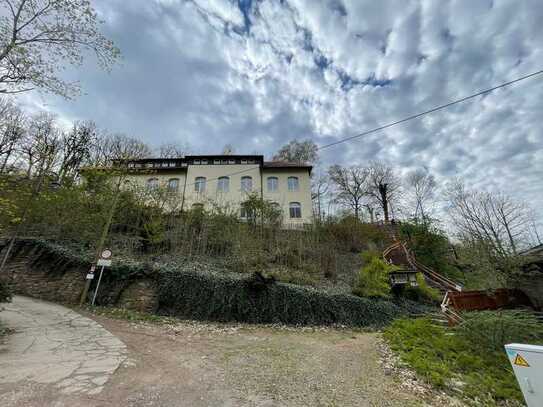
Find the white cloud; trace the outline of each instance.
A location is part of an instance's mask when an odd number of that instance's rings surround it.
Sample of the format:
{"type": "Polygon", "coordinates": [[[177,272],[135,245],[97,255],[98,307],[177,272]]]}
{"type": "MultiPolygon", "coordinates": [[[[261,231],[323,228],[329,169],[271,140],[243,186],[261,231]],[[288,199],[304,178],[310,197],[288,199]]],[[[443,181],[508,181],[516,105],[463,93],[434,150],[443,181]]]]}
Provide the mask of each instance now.
{"type": "MultiPolygon", "coordinates": [[[[253,2],[250,9],[241,10],[236,1],[198,0],[191,2],[172,0],[138,3],[104,0],[95,2],[106,21],[106,33],[116,41],[125,54],[124,63],[109,76],[93,69],[67,73],[81,79],[88,96],[71,103],[45,96],[47,107],[70,119],[92,119],[113,130],[137,133],[155,145],[163,141],[190,141],[198,151],[214,152],[229,142],[241,152],[260,150],[268,154],[293,137],[312,137],[319,143],[331,142],[410,115],[543,67],[543,8],[539,1],[447,1],[301,0],[253,2]]],[[[407,169],[425,165],[443,181],[452,176],[463,176],[474,186],[504,190],[526,201],[537,202],[543,198],[543,124],[540,117],[543,110],[543,78],[534,79],[401,126],[323,151],[323,163],[364,163],[371,159],[382,159],[407,169]]]]}

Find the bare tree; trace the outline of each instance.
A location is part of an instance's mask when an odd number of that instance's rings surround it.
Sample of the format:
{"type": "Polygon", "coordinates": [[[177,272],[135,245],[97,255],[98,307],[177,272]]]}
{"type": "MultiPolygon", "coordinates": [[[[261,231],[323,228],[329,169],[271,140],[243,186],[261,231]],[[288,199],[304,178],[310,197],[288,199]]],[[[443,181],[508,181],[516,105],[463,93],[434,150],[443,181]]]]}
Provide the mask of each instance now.
{"type": "Polygon", "coordinates": [[[56,125],[56,119],[54,115],[46,112],[42,112],[35,115],[30,118],[27,132],[21,148],[23,155],[26,160],[26,168],[27,176],[36,175],[38,178],[53,170],[60,157],[61,145],[60,133],[56,125]]]}
{"type": "Polygon", "coordinates": [[[520,244],[525,244],[530,225],[531,219],[528,208],[523,204],[515,201],[507,195],[501,193],[493,194],[485,192],[467,190],[461,182],[455,182],[449,189],[448,194],[450,202],[449,214],[455,227],[461,238],[465,240],[484,242],[490,247],[495,254],[504,257],[516,255],[520,244]]]}
{"type": "Polygon", "coordinates": [[[293,140],[281,147],[277,153],[273,156],[273,160],[278,161],[286,161],[302,163],[315,163],[318,159],[318,146],[311,140],[305,140],[301,141],[293,140]]]}
{"type": "Polygon", "coordinates": [[[147,158],[152,155],[152,151],[147,144],[135,138],[121,134],[105,135],[101,134],[96,138],[96,142],[92,149],[89,164],[93,166],[99,166],[103,167],[110,166],[113,162],[117,161],[138,159],[147,158]]]}
{"type": "Polygon", "coordinates": [[[435,194],[436,184],[435,177],[426,170],[420,169],[413,171],[407,175],[407,192],[410,199],[410,203],[413,208],[413,215],[416,220],[421,220],[423,224],[427,222],[432,210],[433,199],[435,194]]]}
{"type": "Polygon", "coordinates": [[[336,202],[352,209],[356,218],[360,218],[360,213],[364,203],[364,198],[368,195],[367,184],[369,173],[368,169],[356,166],[348,167],[342,167],[338,165],[334,165],[330,167],[328,172],[330,180],[334,185],[336,189],[335,198],[336,202]]]}
{"type": "Polygon", "coordinates": [[[368,187],[367,192],[371,197],[382,209],[385,223],[389,222],[390,218],[389,214],[391,207],[399,198],[401,184],[399,179],[392,168],[380,162],[375,161],[371,163],[367,171],[368,173],[368,187]]]}
{"type": "Polygon", "coordinates": [[[84,54],[91,52],[95,54],[101,67],[108,69],[118,59],[120,52],[112,43],[99,32],[100,19],[88,0],[0,0],[0,93],[15,93],[29,90],[37,87],[69,98],[79,91],[78,83],[69,83],[59,77],[58,73],[66,64],[81,65],[84,54]]]}
{"type": "Polygon", "coordinates": [[[183,144],[170,143],[166,144],[162,144],[159,148],[158,154],[160,158],[182,158],[190,152],[190,148],[187,144],[183,144]]]}
{"type": "Polygon", "coordinates": [[[92,147],[96,142],[97,132],[95,123],[91,121],[86,122],[75,122],[69,132],[65,132],[62,136],[62,151],[58,174],[60,179],[64,181],[69,180],[73,181],[76,177],[80,166],[88,162],[91,156],[92,147]]]}
{"type": "Polygon", "coordinates": [[[224,155],[231,155],[235,154],[235,150],[233,146],[230,144],[226,144],[223,148],[221,154],[224,155]]]}
{"type": "Polygon", "coordinates": [[[11,159],[14,155],[19,145],[22,141],[25,131],[25,117],[21,109],[6,99],[0,99],[0,173],[5,172],[11,159]]]}
{"type": "Polygon", "coordinates": [[[318,220],[322,222],[323,218],[322,205],[322,200],[324,196],[328,193],[329,189],[329,180],[327,176],[321,175],[313,178],[311,183],[312,191],[312,201],[314,202],[315,212],[316,217],[317,216],[318,220]]]}

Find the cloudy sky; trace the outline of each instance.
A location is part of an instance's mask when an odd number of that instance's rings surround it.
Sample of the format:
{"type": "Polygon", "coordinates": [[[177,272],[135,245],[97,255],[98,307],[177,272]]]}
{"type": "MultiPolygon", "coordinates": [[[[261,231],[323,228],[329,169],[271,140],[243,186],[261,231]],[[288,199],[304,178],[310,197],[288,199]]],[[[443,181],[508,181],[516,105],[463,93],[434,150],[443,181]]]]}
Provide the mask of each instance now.
{"type": "MultiPolygon", "coordinates": [[[[232,144],[238,153],[260,152],[269,155],[288,140],[311,138],[321,145],[347,137],[543,68],[543,7],[540,0],[413,1],[337,0],[193,0],[93,0],[104,22],[103,32],[119,46],[124,58],[109,74],[88,63],[80,70],[66,72],[67,78],[80,80],[85,94],[72,102],[48,95],[25,96],[28,103],[56,112],[63,120],[92,119],[101,127],[134,135],[155,146],[167,142],[189,143],[195,153],[219,153],[225,144],[232,144]]],[[[322,151],[322,163],[363,164],[372,158],[388,162],[405,171],[424,166],[441,179],[461,175],[473,186],[508,192],[528,202],[542,202],[543,190],[543,75],[441,112],[322,151]]]]}

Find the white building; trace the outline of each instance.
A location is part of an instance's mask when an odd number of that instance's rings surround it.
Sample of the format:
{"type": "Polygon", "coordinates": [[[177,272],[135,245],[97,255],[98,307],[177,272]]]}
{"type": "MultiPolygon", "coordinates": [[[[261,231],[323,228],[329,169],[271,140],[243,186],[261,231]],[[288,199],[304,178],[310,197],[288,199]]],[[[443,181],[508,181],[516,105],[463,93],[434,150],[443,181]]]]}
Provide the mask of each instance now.
{"type": "Polygon", "coordinates": [[[276,203],[281,210],[285,226],[299,226],[312,221],[311,189],[310,178],[312,167],[304,164],[288,162],[265,162],[262,155],[194,155],[176,159],[163,159],[155,158],[130,161],[127,166],[130,172],[128,182],[135,182],[144,188],[153,189],[162,187],[179,197],[180,209],[184,210],[200,206],[209,209],[214,205],[236,211],[241,218],[247,217],[241,204],[248,199],[249,194],[256,194],[265,200],[276,203]]]}

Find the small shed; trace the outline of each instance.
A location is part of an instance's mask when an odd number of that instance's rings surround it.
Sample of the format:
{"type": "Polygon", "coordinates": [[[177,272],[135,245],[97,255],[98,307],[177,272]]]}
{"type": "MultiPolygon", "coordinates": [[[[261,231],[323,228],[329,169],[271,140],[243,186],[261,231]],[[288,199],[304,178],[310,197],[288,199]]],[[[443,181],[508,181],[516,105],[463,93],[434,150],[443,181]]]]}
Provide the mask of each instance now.
{"type": "Polygon", "coordinates": [[[418,271],[410,269],[399,269],[401,270],[396,270],[389,272],[389,277],[390,283],[392,287],[409,285],[413,287],[418,286],[417,275],[418,271]]]}

